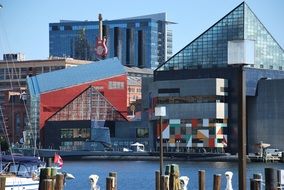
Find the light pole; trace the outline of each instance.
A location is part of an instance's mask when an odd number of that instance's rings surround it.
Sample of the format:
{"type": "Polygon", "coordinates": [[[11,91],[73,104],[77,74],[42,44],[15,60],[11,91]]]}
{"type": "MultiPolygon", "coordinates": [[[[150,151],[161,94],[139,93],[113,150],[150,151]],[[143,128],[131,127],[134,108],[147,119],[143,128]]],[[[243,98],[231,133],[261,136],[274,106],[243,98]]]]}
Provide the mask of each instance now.
{"type": "Polygon", "coordinates": [[[163,133],[162,122],[162,117],[165,117],[166,115],[166,107],[162,107],[163,106],[159,107],[155,107],[155,116],[158,117],[159,117],[160,123],[159,128],[160,126],[159,130],[160,134],[160,176],[164,175],[163,174],[163,136],[162,131],[163,133]]]}
{"type": "Polygon", "coordinates": [[[167,140],[166,144],[167,142],[167,154],[169,152],[168,147],[169,149],[169,140],[167,140]]]}
{"type": "Polygon", "coordinates": [[[180,140],[177,140],[176,143],[176,152],[179,152],[179,146],[180,148],[179,144],[180,146],[180,140]]]}
{"type": "Polygon", "coordinates": [[[238,105],[238,162],[238,169],[239,177],[238,175],[239,185],[239,190],[243,190],[246,189],[246,173],[247,165],[246,161],[247,155],[246,157],[247,149],[247,134],[246,129],[247,131],[246,120],[246,78],[244,68],[245,65],[254,65],[255,50],[254,45],[255,42],[251,40],[236,40],[232,41],[228,41],[228,65],[235,65],[238,69],[238,75],[239,85],[238,83],[239,88],[238,93],[239,91],[238,98],[239,96],[238,105]]]}

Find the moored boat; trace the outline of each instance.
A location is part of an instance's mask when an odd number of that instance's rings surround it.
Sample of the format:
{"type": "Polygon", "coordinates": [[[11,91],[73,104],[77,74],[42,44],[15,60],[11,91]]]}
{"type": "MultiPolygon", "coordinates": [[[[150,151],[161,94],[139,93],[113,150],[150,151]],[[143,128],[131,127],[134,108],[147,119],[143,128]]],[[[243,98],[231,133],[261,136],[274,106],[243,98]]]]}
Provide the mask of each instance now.
{"type": "MultiPolygon", "coordinates": [[[[4,155],[5,156],[1,156],[1,171],[0,175],[4,177],[5,177],[5,190],[21,189],[28,190],[37,190],[39,185],[39,168],[44,166],[44,163],[37,157],[22,156],[4,155]]],[[[3,180],[3,178],[0,179],[3,180]]]]}

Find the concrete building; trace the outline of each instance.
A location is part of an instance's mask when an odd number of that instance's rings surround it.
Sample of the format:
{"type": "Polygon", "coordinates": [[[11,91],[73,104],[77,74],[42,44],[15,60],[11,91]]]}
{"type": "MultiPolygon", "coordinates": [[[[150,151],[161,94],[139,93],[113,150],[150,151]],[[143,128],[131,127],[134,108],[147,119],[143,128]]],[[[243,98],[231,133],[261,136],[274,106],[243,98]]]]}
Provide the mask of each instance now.
{"type": "Polygon", "coordinates": [[[28,124],[27,107],[26,102],[27,94],[27,90],[26,77],[62,69],[88,63],[89,61],[76,60],[71,58],[66,58],[42,60],[16,60],[17,56],[22,54],[17,54],[14,56],[10,54],[6,54],[5,59],[0,62],[0,100],[1,110],[3,114],[0,117],[1,121],[4,121],[5,123],[1,122],[1,133],[4,125],[7,127],[8,135],[10,138],[10,142],[15,143],[19,141],[23,136],[22,132],[28,124]]]}
{"type": "Polygon", "coordinates": [[[24,54],[20,53],[11,53],[7,54],[3,54],[3,60],[8,61],[24,61],[25,59],[24,54]]]}
{"type": "Polygon", "coordinates": [[[153,76],[153,70],[151,69],[145,68],[129,67],[125,67],[126,71],[128,75],[128,85],[127,102],[129,117],[131,119],[141,119],[141,111],[142,87],[142,78],[154,77],[153,76]]]}
{"type": "MultiPolygon", "coordinates": [[[[114,20],[103,20],[103,34],[107,39],[107,45],[109,52],[106,58],[118,57],[122,64],[126,66],[144,68],[157,68],[157,66],[167,60],[172,54],[172,31],[168,29],[168,24],[174,24],[168,21],[167,22],[166,13],[155,14],[114,20]]],[[[49,23],[49,52],[50,56],[67,57],[76,57],[77,46],[78,36],[81,35],[85,40],[85,52],[88,52],[88,60],[96,60],[95,47],[97,35],[98,37],[99,22],[95,21],[67,21],[63,20],[58,23],[49,23]]]]}
{"type": "Polygon", "coordinates": [[[231,153],[236,153],[238,148],[238,128],[240,124],[240,94],[241,82],[240,73],[244,68],[247,100],[247,111],[248,151],[255,151],[255,144],[259,141],[272,144],[284,150],[283,144],[279,143],[283,128],[280,124],[282,121],[281,117],[276,117],[282,114],[281,101],[277,102],[282,93],[280,88],[276,89],[275,85],[280,83],[284,77],[284,51],[251,10],[246,3],[242,3],[230,12],[154,71],[154,79],[143,79],[142,98],[144,112],[141,120],[149,120],[149,132],[153,137],[153,148],[159,149],[157,139],[160,134],[156,131],[158,119],[153,116],[153,109],[157,106],[165,106],[168,111],[163,127],[164,149],[170,149],[176,151],[211,151],[227,151],[231,153]],[[265,87],[261,78],[271,78],[270,82],[275,89],[267,101],[268,96],[265,92],[265,87]],[[264,133],[270,128],[274,129],[268,133],[271,139],[264,133]],[[268,105],[271,100],[275,103],[268,105]],[[239,65],[231,65],[234,63],[239,65]]]}

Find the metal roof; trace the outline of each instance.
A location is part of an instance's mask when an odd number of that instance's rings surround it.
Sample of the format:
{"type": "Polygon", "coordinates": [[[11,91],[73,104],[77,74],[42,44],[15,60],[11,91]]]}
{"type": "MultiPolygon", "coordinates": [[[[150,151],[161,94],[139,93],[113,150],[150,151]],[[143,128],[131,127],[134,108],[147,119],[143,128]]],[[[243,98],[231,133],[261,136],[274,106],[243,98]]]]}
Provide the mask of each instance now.
{"type": "Polygon", "coordinates": [[[64,88],[71,86],[77,85],[94,81],[101,80],[107,78],[124,74],[126,74],[126,72],[120,61],[116,58],[111,58],[104,60],[98,61],[87,64],[55,71],[42,74],[27,78],[28,87],[31,95],[38,95],[46,92],[64,88]]]}
{"type": "Polygon", "coordinates": [[[153,70],[149,68],[143,68],[133,67],[129,67],[125,66],[125,70],[127,71],[128,75],[130,75],[129,73],[144,74],[149,75],[153,75],[153,70]]]}
{"type": "Polygon", "coordinates": [[[139,86],[140,85],[141,87],[141,81],[142,83],[141,78],[142,77],[135,77],[129,76],[127,77],[128,81],[128,85],[130,85],[135,86],[133,85],[139,86]]]}

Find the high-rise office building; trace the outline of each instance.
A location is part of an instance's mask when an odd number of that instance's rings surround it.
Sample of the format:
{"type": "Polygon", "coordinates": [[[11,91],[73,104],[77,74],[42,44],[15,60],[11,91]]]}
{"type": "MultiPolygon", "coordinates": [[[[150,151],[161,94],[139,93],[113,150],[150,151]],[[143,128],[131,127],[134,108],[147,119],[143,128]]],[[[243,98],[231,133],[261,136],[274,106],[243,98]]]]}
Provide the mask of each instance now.
{"type": "MultiPolygon", "coordinates": [[[[163,63],[172,55],[172,31],[168,29],[168,24],[175,24],[166,20],[166,13],[155,14],[142,16],[115,20],[103,20],[103,36],[105,36],[107,40],[108,53],[107,58],[114,57],[118,57],[123,65],[144,68],[157,68],[158,65],[163,63]]],[[[97,60],[95,52],[96,37],[99,35],[99,21],[67,21],[63,20],[58,23],[49,23],[49,52],[50,56],[63,57],[70,57],[80,59],[93,60],[97,60]]]]}

